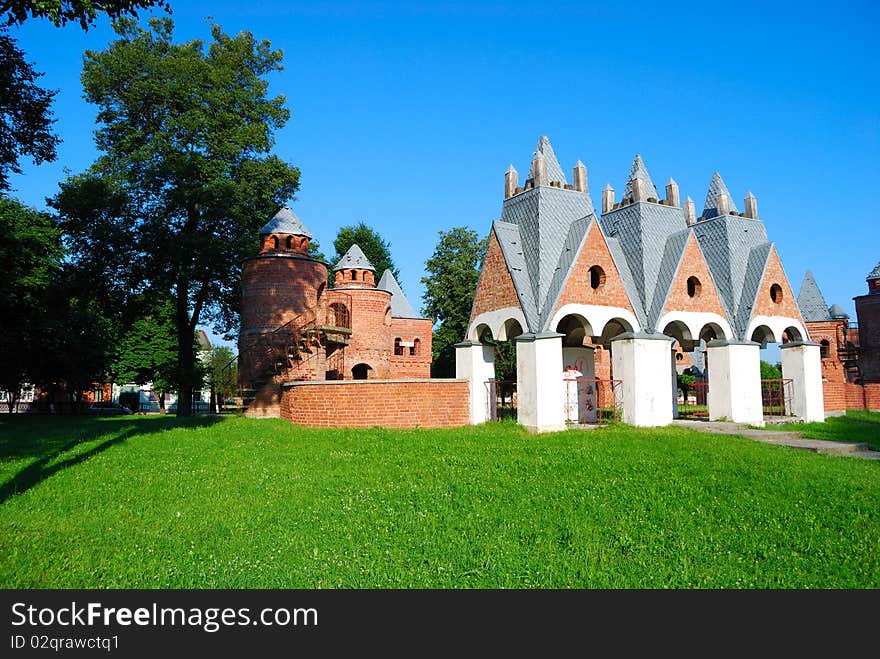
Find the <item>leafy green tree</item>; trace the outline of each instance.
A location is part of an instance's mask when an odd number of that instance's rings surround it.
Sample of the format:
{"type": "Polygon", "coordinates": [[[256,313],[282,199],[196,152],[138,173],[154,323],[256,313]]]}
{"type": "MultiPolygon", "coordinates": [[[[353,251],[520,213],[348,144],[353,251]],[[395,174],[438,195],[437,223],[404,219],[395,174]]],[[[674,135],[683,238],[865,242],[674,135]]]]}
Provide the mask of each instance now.
{"type": "Polygon", "coordinates": [[[0,197],[0,271],[4,276],[4,285],[0,290],[0,388],[6,391],[9,411],[13,412],[22,384],[35,379],[37,358],[41,351],[39,329],[43,322],[46,291],[60,267],[63,251],[59,232],[49,217],[11,198],[0,197]]]}
{"type": "Polygon", "coordinates": [[[236,357],[232,350],[226,346],[214,346],[209,357],[207,378],[211,389],[211,412],[222,410],[223,401],[237,392],[238,384],[236,357]]]}
{"type": "Polygon", "coordinates": [[[0,191],[9,190],[9,173],[21,173],[19,162],[22,157],[29,156],[36,164],[55,160],[57,144],[61,141],[50,129],[55,120],[51,108],[52,100],[58,91],[43,90],[35,81],[44,74],[36,72],[17,45],[16,41],[4,31],[0,30],[0,191]]]}
{"type": "Polygon", "coordinates": [[[335,266],[353,244],[357,244],[376,269],[376,279],[380,278],[386,269],[390,270],[396,279],[400,278],[400,274],[392,259],[390,244],[382,238],[378,232],[363,222],[356,225],[340,227],[333,244],[336,253],[330,266],[335,266]]]}
{"type": "Polygon", "coordinates": [[[215,25],[211,29],[213,39],[207,49],[200,39],[178,45],[172,42],[173,22],[169,19],[151,18],[148,31],[127,18],[113,24],[119,38],[101,52],[86,51],[82,78],[86,98],[99,107],[96,143],[103,154],[85,174],[69,178],[51,203],[59,211],[70,242],[79,246],[76,258],[108,265],[132,291],[172,296],[178,343],[177,379],[179,416],[191,414],[191,392],[200,379],[190,340],[201,321],[213,321],[217,332],[230,332],[238,323],[241,260],[257,252],[259,229],[298,189],[299,170],[269,153],[274,145],[273,131],[284,126],[290,116],[283,96],[269,97],[266,76],[281,69],[282,53],[244,31],[232,38],[215,25]]]}
{"type": "Polygon", "coordinates": [[[762,359],[760,362],[760,367],[761,379],[781,379],[782,377],[781,364],[772,365],[762,359]]]}
{"type": "Polygon", "coordinates": [[[176,329],[174,322],[174,307],[172,301],[167,299],[157,303],[142,317],[135,320],[127,331],[122,332],[117,358],[113,368],[117,381],[123,383],[134,383],[140,385],[151,383],[159,398],[160,409],[164,410],[165,394],[173,391],[175,386],[178,351],[178,345],[176,329]]]}
{"type": "Polygon", "coordinates": [[[463,227],[456,227],[446,232],[439,232],[440,239],[432,256],[426,262],[427,275],[420,280],[425,286],[423,313],[434,321],[432,377],[453,377],[455,372],[455,357],[454,344],[464,339],[469,321],[481,267],[487,247],[487,240],[479,238],[476,232],[463,227]]]}
{"type": "Polygon", "coordinates": [[[31,18],[46,18],[61,28],[69,22],[77,22],[85,30],[92,26],[100,14],[105,14],[113,20],[127,15],[137,17],[137,10],[156,6],[170,13],[170,7],[167,0],[1,0],[0,5],[0,13],[6,15],[6,25],[20,24],[31,18]]]}

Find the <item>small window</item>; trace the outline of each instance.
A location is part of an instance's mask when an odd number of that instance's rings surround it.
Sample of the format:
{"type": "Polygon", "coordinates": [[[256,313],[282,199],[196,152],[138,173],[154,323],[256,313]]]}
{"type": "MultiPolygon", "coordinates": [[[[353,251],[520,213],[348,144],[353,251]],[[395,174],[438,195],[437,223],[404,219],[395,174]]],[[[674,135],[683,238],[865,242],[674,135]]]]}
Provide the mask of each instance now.
{"type": "Polygon", "coordinates": [[[397,337],[394,341],[394,355],[399,356],[403,356],[403,347],[401,344],[401,338],[397,337]]]}
{"type": "Polygon", "coordinates": [[[683,359],[683,354],[681,353],[676,353],[675,359],[677,360],[675,361],[682,361],[683,359]]]}
{"type": "Polygon", "coordinates": [[[411,356],[415,356],[420,354],[420,340],[417,338],[415,338],[412,345],[409,350],[411,356]]]}
{"type": "Polygon", "coordinates": [[[783,292],[782,288],[779,284],[775,283],[770,287],[770,296],[773,303],[777,304],[781,304],[783,300],[783,292]]]}
{"type": "Polygon", "coordinates": [[[357,279],[357,271],[355,270],[351,270],[351,279],[352,281],[356,281],[357,279]]]}
{"type": "Polygon", "coordinates": [[[277,250],[279,246],[279,240],[277,236],[272,236],[272,249],[277,250]]]}
{"type": "Polygon", "coordinates": [[[292,249],[293,247],[293,236],[288,236],[286,240],[286,248],[288,249],[292,249]]]}
{"type": "Polygon", "coordinates": [[[828,359],[830,356],[830,343],[827,339],[823,339],[820,343],[820,357],[823,359],[828,359]]]}
{"type": "Polygon", "coordinates": [[[603,269],[598,265],[594,265],[589,269],[590,279],[590,285],[593,290],[598,290],[605,283],[606,277],[603,269]]]}
{"type": "Polygon", "coordinates": [[[696,276],[692,276],[687,279],[687,292],[688,296],[692,298],[699,297],[701,293],[701,282],[696,276]]]}

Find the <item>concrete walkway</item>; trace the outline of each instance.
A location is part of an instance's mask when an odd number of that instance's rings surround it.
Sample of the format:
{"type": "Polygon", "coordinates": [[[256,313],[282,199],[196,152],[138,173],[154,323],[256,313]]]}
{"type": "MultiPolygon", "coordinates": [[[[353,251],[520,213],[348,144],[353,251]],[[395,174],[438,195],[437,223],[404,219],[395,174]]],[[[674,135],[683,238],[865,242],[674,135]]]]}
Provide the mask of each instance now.
{"type": "Polygon", "coordinates": [[[769,444],[779,445],[831,455],[869,459],[880,460],[880,452],[870,450],[868,445],[864,443],[850,443],[804,438],[800,432],[778,431],[751,428],[746,424],[729,422],[682,419],[674,419],[673,424],[680,427],[684,427],[699,431],[742,436],[769,444]]]}

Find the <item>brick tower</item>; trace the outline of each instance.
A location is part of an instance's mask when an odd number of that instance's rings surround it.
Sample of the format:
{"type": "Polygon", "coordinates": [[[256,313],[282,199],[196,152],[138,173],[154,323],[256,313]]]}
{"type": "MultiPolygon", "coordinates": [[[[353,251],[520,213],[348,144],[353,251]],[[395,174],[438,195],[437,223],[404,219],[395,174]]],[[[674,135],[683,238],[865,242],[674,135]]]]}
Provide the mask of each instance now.
{"type": "Polygon", "coordinates": [[[854,298],[856,312],[858,320],[860,349],[860,368],[862,379],[866,389],[867,409],[880,410],[880,262],[866,278],[869,293],[854,298]]]}

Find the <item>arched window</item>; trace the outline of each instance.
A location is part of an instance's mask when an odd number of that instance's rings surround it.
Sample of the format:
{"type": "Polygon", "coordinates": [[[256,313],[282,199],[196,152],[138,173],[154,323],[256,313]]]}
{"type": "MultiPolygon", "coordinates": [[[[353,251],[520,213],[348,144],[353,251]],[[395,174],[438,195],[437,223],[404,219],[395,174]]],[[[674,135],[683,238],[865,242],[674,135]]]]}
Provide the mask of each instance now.
{"type": "Polygon", "coordinates": [[[598,265],[594,265],[589,269],[590,279],[590,285],[593,290],[597,290],[605,283],[606,277],[604,270],[598,265]]]}
{"type": "Polygon", "coordinates": [[[415,356],[420,354],[420,338],[414,338],[413,342],[413,346],[410,347],[410,355],[415,356]]]}
{"type": "Polygon", "coordinates": [[[830,356],[830,342],[826,339],[820,340],[820,357],[823,359],[828,359],[830,356]]]}
{"type": "Polygon", "coordinates": [[[401,339],[402,338],[398,337],[394,339],[394,355],[399,356],[403,356],[403,347],[401,344],[401,339]]]}
{"type": "Polygon", "coordinates": [[[692,298],[700,296],[701,290],[701,282],[696,276],[692,276],[687,279],[687,292],[688,296],[692,298]]]}
{"type": "Polygon", "coordinates": [[[286,240],[286,248],[288,249],[292,249],[293,247],[293,236],[288,236],[286,240]]]}
{"type": "Polygon", "coordinates": [[[363,363],[355,365],[352,369],[352,375],[353,379],[358,380],[367,380],[369,371],[372,370],[370,366],[366,364],[363,363]]]}
{"type": "Polygon", "coordinates": [[[777,304],[781,304],[783,300],[783,289],[779,284],[775,283],[770,287],[770,296],[773,303],[777,304]]]}
{"type": "Polygon", "coordinates": [[[351,279],[352,281],[356,281],[357,279],[357,271],[355,270],[351,270],[351,279]]]}
{"type": "Polygon", "coordinates": [[[272,249],[277,250],[279,246],[279,240],[277,236],[272,236],[272,249]]]}

